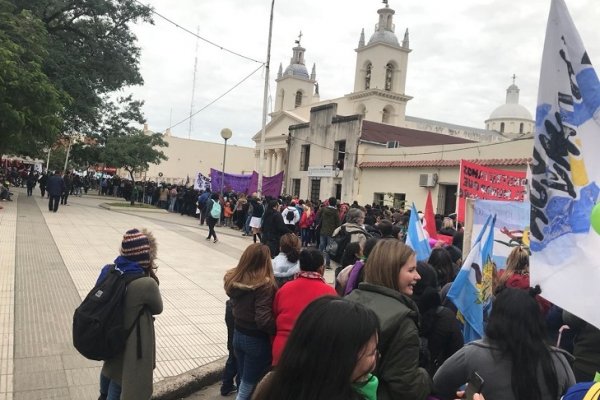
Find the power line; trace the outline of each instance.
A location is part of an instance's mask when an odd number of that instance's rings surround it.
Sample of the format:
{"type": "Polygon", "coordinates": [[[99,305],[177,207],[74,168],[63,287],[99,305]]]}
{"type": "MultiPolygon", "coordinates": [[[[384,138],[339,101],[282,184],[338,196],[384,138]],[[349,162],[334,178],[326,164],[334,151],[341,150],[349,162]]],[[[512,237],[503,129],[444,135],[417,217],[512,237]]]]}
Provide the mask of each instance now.
{"type": "Polygon", "coordinates": [[[194,113],[189,115],[189,116],[166,129],[165,130],[173,128],[187,121],[213,104],[225,96],[236,88],[248,79],[258,71],[265,65],[261,64],[258,68],[254,70],[248,75],[225,92],[200,109],[194,113]]]}
{"type": "Polygon", "coordinates": [[[156,11],[156,10],[148,5],[144,4],[138,0],[133,0],[137,3],[148,9],[152,13],[175,26],[180,29],[192,35],[197,38],[222,50],[245,59],[252,61],[257,63],[264,64],[264,62],[255,59],[241,54],[232,50],[226,48],[207,39],[202,37],[177,23],[156,11]]]}

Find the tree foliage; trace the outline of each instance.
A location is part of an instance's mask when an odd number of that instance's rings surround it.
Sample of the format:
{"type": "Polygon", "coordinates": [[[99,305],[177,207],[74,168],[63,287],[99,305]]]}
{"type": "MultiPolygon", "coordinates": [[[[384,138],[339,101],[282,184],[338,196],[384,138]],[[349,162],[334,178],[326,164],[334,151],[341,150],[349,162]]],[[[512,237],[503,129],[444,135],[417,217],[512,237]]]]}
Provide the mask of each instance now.
{"type": "Polygon", "coordinates": [[[43,66],[43,70],[56,87],[77,100],[69,104],[64,110],[65,131],[92,132],[98,125],[104,103],[103,96],[126,86],[144,84],[139,69],[140,50],[136,45],[136,39],[128,25],[137,21],[152,22],[150,9],[131,0],[12,0],[19,10],[28,10],[40,20],[45,28],[50,39],[47,48],[48,53],[43,66]]]}
{"type": "Polygon", "coordinates": [[[0,141],[0,154],[9,153],[27,155],[34,155],[43,147],[55,140],[62,126],[59,113],[70,101],[68,95],[56,88],[43,71],[43,63],[48,54],[46,47],[48,40],[43,24],[29,12],[25,10],[15,14],[15,9],[8,1],[0,0],[0,133],[3,137],[0,141]]]}

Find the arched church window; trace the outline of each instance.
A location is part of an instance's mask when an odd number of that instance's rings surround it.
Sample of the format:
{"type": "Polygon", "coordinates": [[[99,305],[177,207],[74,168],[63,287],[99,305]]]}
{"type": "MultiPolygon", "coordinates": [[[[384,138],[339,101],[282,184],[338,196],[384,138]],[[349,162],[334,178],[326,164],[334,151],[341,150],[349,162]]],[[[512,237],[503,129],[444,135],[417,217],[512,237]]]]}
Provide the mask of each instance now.
{"type": "Polygon", "coordinates": [[[385,89],[386,91],[390,91],[392,90],[393,70],[394,69],[392,64],[388,63],[386,66],[385,81],[385,89]]]}
{"type": "Polygon", "coordinates": [[[501,122],[500,127],[500,132],[503,133],[505,128],[505,123],[503,122],[501,122]]]}
{"type": "Polygon", "coordinates": [[[390,121],[391,113],[389,109],[387,107],[383,109],[382,114],[382,123],[389,123],[390,121]]]}
{"type": "Polygon", "coordinates": [[[365,89],[369,89],[370,88],[370,84],[372,69],[372,64],[370,63],[368,63],[366,67],[365,80],[365,89]]]}
{"type": "Polygon", "coordinates": [[[524,129],[524,123],[520,123],[519,132],[521,134],[523,133],[524,129]]]}
{"type": "Polygon", "coordinates": [[[301,106],[302,102],[302,93],[300,90],[296,92],[295,101],[295,107],[297,107],[301,106]]]}

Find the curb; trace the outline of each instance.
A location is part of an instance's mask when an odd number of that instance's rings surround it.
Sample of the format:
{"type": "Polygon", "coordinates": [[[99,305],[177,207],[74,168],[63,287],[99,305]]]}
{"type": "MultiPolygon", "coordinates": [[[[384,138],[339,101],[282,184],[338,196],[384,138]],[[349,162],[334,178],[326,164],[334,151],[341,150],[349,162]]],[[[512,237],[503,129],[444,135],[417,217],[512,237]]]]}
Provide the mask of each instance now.
{"type": "Polygon", "coordinates": [[[175,377],[168,378],[154,385],[154,393],[151,400],[174,400],[183,398],[192,394],[204,388],[220,381],[223,373],[227,356],[175,377]]]}
{"type": "Polygon", "coordinates": [[[152,208],[132,208],[116,206],[111,206],[106,203],[101,203],[100,202],[99,207],[112,211],[133,212],[137,212],[160,213],[166,213],[169,211],[164,210],[164,209],[152,208]]]}

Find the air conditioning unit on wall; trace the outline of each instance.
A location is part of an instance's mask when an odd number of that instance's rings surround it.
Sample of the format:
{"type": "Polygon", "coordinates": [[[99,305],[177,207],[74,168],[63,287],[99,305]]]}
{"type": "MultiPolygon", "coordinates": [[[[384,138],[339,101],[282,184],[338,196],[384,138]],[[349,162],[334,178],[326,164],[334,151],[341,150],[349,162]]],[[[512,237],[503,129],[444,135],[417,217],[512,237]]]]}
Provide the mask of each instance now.
{"type": "Polygon", "coordinates": [[[420,174],[419,177],[419,186],[422,187],[434,187],[437,183],[438,179],[438,175],[435,173],[430,173],[426,174],[420,174]]]}

